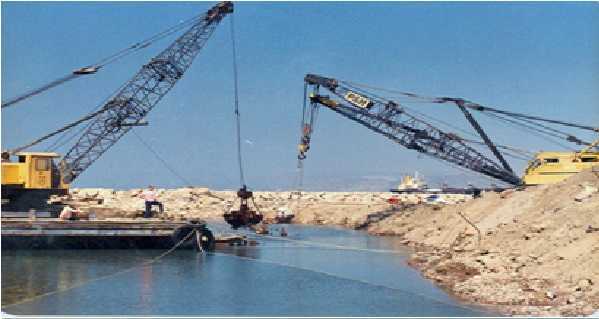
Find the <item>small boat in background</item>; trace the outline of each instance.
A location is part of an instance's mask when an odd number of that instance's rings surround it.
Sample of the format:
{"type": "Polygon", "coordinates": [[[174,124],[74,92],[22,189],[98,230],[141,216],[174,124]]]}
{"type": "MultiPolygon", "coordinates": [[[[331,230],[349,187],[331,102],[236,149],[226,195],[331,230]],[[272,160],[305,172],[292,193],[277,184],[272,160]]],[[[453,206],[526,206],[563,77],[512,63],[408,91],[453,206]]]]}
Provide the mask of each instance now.
{"type": "Polygon", "coordinates": [[[280,224],[290,224],[295,215],[293,213],[288,207],[280,207],[277,211],[277,213],[274,219],[275,223],[280,224]]]}

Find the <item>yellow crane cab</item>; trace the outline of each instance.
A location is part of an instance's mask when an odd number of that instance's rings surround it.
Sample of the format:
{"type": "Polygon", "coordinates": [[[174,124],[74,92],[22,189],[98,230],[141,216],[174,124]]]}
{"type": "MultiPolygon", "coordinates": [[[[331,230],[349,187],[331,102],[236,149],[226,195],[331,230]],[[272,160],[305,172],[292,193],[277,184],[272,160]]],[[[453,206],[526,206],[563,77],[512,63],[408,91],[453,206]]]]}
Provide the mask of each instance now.
{"type": "Polygon", "coordinates": [[[2,175],[1,179],[2,187],[2,211],[20,211],[32,209],[41,210],[51,210],[47,203],[47,199],[52,195],[63,195],[67,193],[69,185],[62,183],[60,172],[53,159],[61,156],[57,153],[45,152],[20,152],[16,154],[16,161],[11,161],[10,157],[7,152],[2,154],[2,175]]]}
{"type": "Polygon", "coordinates": [[[583,170],[592,168],[594,166],[599,167],[599,152],[595,151],[585,151],[581,152],[538,152],[534,160],[530,161],[525,171],[523,181],[525,185],[529,185],[550,184],[559,182],[583,170]]]}

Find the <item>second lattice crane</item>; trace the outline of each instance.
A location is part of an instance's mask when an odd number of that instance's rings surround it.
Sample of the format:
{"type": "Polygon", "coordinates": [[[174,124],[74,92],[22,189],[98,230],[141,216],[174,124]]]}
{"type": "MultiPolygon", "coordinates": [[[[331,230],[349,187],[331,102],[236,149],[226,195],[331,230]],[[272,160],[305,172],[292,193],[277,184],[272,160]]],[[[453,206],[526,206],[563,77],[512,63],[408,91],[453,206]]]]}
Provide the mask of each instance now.
{"type": "Polygon", "coordinates": [[[583,170],[595,166],[599,167],[599,152],[596,147],[599,142],[588,142],[554,127],[564,127],[597,133],[599,128],[591,126],[550,119],[488,107],[461,98],[443,97],[426,97],[411,93],[393,91],[394,93],[412,99],[433,104],[452,104],[458,107],[478,135],[481,140],[471,140],[463,138],[456,133],[442,130],[396,101],[382,97],[369,91],[372,87],[312,74],[307,74],[304,81],[306,95],[304,101],[300,142],[298,148],[300,162],[305,159],[311,143],[312,135],[319,109],[322,106],[364,126],[406,148],[505,183],[511,185],[530,185],[555,183],[583,170]],[[515,149],[512,147],[495,144],[475,119],[470,111],[482,112],[514,125],[521,125],[540,134],[544,134],[586,147],[578,152],[538,152],[529,163],[522,178],[516,175],[504,156],[515,149]],[[473,144],[483,145],[487,147],[494,159],[475,148],[473,144]],[[324,95],[320,90],[326,91],[324,95]]]}

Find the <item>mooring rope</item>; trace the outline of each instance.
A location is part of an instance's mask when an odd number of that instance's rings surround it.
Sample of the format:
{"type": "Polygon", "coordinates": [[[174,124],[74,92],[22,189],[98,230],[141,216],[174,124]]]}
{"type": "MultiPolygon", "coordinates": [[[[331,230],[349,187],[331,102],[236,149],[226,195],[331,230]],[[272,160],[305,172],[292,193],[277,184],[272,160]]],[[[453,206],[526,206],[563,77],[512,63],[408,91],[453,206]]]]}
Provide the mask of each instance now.
{"type": "Polygon", "coordinates": [[[345,246],[341,245],[329,244],[313,241],[301,240],[281,237],[277,237],[270,235],[262,235],[259,237],[265,237],[271,239],[296,243],[316,247],[328,248],[340,250],[357,251],[378,253],[395,254],[401,254],[402,252],[397,250],[381,249],[361,248],[357,247],[345,246]]]}
{"type": "MultiPolygon", "coordinates": [[[[453,304],[424,294],[386,285],[374,283],[360,279],[344,277],[340,275],[325,271],[312,269],[273,261],[240,256],[232,254],[213,252],[207,252],[208,255],[231,257],[249,261],[276,265],[310,272],[323,274],[335,278],[357,282],[367,285],[398,291],[405,294],[415,296],[440,304],[456,308],[468,310],[480,310],[465,305],[457,304],[453,304]]],[[[170,249],[156,257],[140,264],[108,275],[98,277],[64,288],[52,291],[22,300],[18,302],[3,306],[4,309],[36,300],[84,286],[88,284],[120,275],[142,267],[148,266],[153,264],[171,253],[191,237],[191,235],[196,234],[198,230],[191,231],[170,249]]],[[[312,241],[298,240],[283,238],[278,238],[273,236],[265,235],[265,237],[277,240],[287,241],[312,246],[318,246],[326,248],[331,248],[339,250],[348,250],[398,254],[401,252],[393,250],[371,249],[361,248],[321,243],[312,241]]],[[[255,247],[263,249],[263,247],[255,247]]]]}
{"type": "Polygon", "coordinates": [[[110,278],[115,277],[139,268],[151,265],[155,263],[175,250],[182,244],[190,238],[192,234],[196,233],[198,231],[196,230],[188,232],[188,234],[171,248],[165,252],[156,257],[152,258],[151,260],[147,261],[135,266],[103,276],[98,277],[85,281],[83,281],[68,287],[59,289],[38,295],[28,298],[22,300],[8,305],[3,305],[2,308],[7,308],[21,304],[30,302],[38,299],[65,292],[73,289],[78,288],[91,283],[110,278]]]}

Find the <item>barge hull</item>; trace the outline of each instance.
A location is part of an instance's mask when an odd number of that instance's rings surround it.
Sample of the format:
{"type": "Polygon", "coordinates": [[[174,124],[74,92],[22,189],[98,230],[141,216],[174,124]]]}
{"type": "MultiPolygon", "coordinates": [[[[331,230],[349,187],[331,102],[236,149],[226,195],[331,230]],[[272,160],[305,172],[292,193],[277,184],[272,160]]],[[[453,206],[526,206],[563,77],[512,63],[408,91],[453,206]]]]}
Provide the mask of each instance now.
{"type": "MultiPolygon", "coordinates": [[[[167,249],[171,248],[176,244],[171,236],[96,236],[92,235],[88,236],[39,235],[23,236],[12,236],[3,234],[1,244],[2,250],[43,249],[167,249]]],[[[180,248],[190,248],[194,247],[189,241],[180,246],[180,248]]]]}
{"type": "Polygon", "coordinates": [[[166,221],[158,219],[126,219],[65,221],[57,218],[37,218],[33,219],[21,218],[2,218],[1,231],[1,246],[2,250],[21,249],[169,249],[186,237],[188,239],[179,246],[183,248],[192,248],[198,245],[195,235],[186,236],[192,231],[197,230],[201,233],[202,247],[209,250],[214,247],[214,237],[203,221],[166,221]]]}

